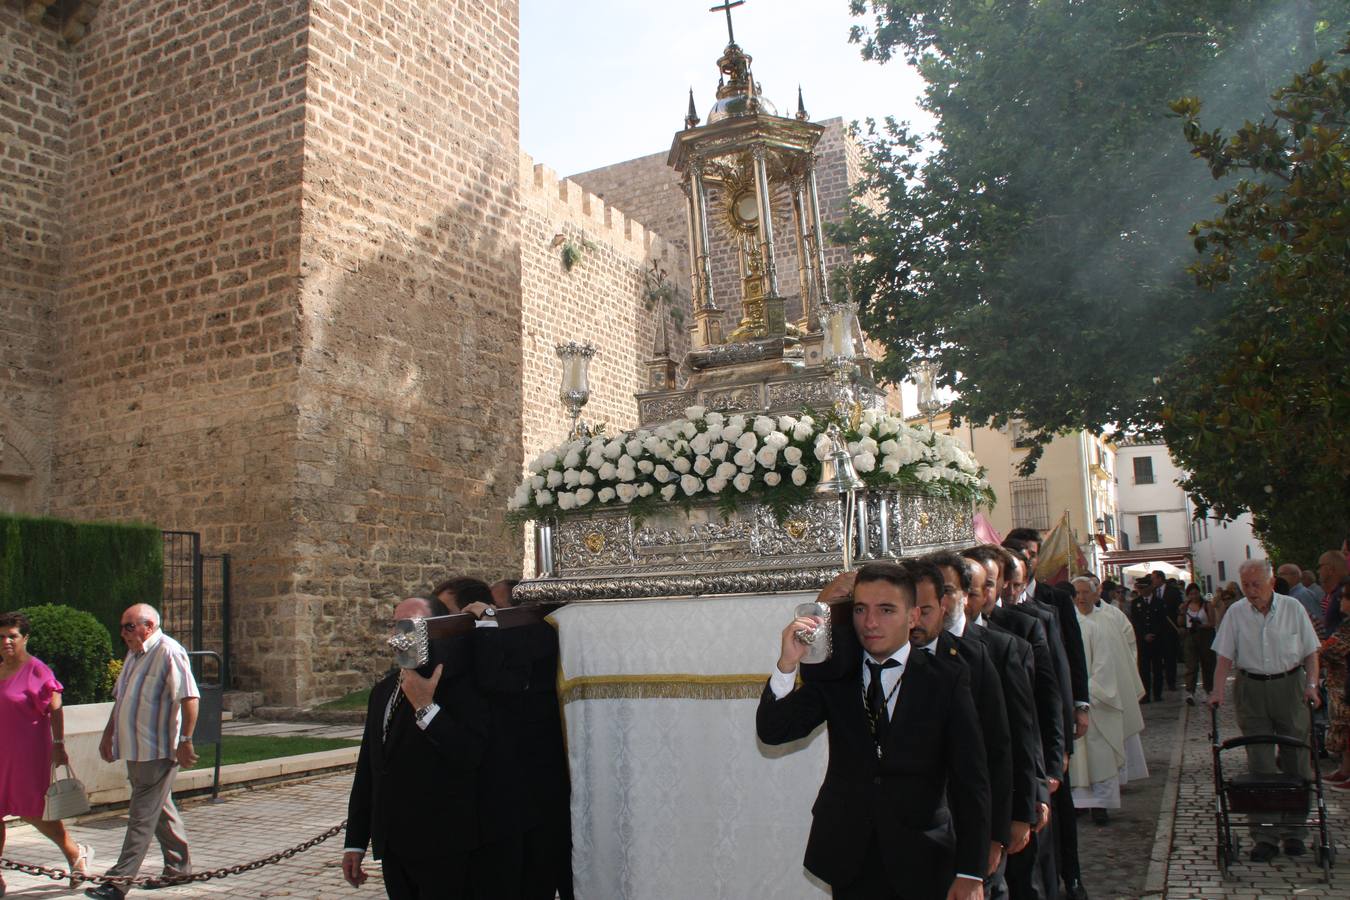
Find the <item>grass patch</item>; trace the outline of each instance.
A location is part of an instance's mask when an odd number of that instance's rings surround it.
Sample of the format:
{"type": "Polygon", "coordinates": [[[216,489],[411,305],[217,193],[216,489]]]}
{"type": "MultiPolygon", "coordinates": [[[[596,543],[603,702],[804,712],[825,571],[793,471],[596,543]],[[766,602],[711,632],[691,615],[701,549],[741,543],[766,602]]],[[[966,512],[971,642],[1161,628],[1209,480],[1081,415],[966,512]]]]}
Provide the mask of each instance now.
{"type": "MultiPolygon", "coordinates": [[[[271,759],[354,746],[359,744],[359,740],[300,736],[224,736],[221,747],[221,764],[225,765],[271,759]]],[[[196,748],[200,758],[193,769],[213,767],[215,758],[214,745],[204,744],[196,748]]]]}
{"type": "Polygon", "coordinates": [[[337,699],[320,704],[315,709],[324,709],[347,710],[351,709],[364,710],[368,707],[370,692],[370,687],[349,694],[337,699]]]}

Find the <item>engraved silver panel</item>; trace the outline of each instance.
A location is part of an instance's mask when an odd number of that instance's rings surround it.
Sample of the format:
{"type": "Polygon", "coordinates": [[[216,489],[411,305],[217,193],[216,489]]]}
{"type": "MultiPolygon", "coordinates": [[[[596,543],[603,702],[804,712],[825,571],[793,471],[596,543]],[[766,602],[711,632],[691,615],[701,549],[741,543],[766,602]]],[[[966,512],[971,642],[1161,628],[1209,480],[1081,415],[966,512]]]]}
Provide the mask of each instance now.
{"type": "Polygon", "coordinates": [[[815,378],[771,383],[767,387],[767,405],[772,409],[778,410],[782,409],[797,410],[804,406],[820,409],[830,407],[834,400],[834,387],[824,376],[815,378]]]}
{"type": "Polygon", "coordinates": [[[557,526],[557,550],[556,571],[565,574],[574,569],[591,569],[632,564],[632,521],[622,510],[591,515],[570,516],[557,526]]]}
{"type": "Polygon", "coordinates": [[[764,594],[819,590],[840,573],[836,566],[732,573],[648,574],[640,578],[621,577],[545,579],[521,582],[513,591],[513,597],[523,603],[689,597],[734,594],[764,594]]]}
{"type": "Polygon", "coordinates": [[[759,385],[755,384],[708,391],[701,395],[701,402],[707,409],[725,412],[744,412],[763,409],[760,393],[759,385]]]}
{"type": "Polygon", "coordinates": [[[685,409],[694,404],[695,394],[692,390],[669,395],[642,397],[639,402],[640,424],[644,425],[669,421],[683,416],[685,409]]]}

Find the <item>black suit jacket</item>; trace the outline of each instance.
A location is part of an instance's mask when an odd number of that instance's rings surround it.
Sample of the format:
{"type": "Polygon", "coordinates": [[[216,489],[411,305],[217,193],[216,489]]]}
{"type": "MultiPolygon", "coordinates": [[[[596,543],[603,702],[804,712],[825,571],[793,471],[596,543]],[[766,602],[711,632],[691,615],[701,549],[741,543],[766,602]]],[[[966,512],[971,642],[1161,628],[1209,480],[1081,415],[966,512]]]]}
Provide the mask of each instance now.
{"type": "Polygon", "coordinates": [[[392,720],[387,741],[382,737],[386,706],[397,685],[396,672],[380,681],[372,690],[349,803],[345,848],[372,846],[375,858],[383,858],[387,847],[394,846],[402,859],[427,860],[446,858],[448,846],[471,847],[476,828],[475,782],[486,744],[486,713],[481,695],[474,689],[469,673],[443,674],[434,698],[441,708],[425,731],[417,727],[407,699],[401,700],[392,720]]]}
{"type": "Polygon", "coordinates": [[[937,666],[921,651],[913,648],[898,691],[894,713],[879,759],[868,725],[861,685],[862,658],[856,655],[855,677],[804,683],[791,694],[777,701],[766,685],[757,713],[757,733],[765,744],[782,744],[805,737],[823,722],[828,723],[829,763],[813,809],[813,821],[804,861],[806,868],[829,884],[846,885],[857,878],[873,832],[882,847],[887,880],[896,892],[915,897],[944,897],[956,872],[982,876],[987,857],[989,828],[988,783],[983,744],[969,686],[969,674],[962,668],[937,666]]]}
{"type": "Polygon", "coordinates": [[[1086,704],[1090,703],[1086,659],[1079,625],[1072,598],[1048,585],[1038,582],[1033,599],[1055,610],[1068,664],[1073,704],[1086,704]]]}
{"type": "MultiPolygon", "coordinates": [[[[1039,617],[1016,606],[996,607],[987,619],[993,627],[1024,639],[1032,647],[1033,663],[1033,696],[1039,733],[1042,767],[1046,775],[1059,773],[1066,748],[1064,725],[1062,692],[1049,639],[1039,617]]],[[[1043,785],[1038,788],[1039,802],[1048,802],[1048,789],[1043,785]]]]}
{"type": "Polygon", "coordinates": [[[1053,606],[1045,605],[1033,599],[1017,605],[1012,608],[1037,616],[1044,628],[1051,651],[1054,669],[1060,688],[1061,708],[1066,738],[1065,744],[1067,753],[1073,752],[1075,722],[1074,715],[1074,700],[1072,692],[1072,677],[1060,626],[1058,612],[1053,606]]]}
{"type": "Polygon", "coordinates": [[[1007,845],[1010,838],[1012,791],[1012,757],[1009,752],[1010,734],[1009,717],[1000,679],[983,641],[972,637],[957,638],[945,629],[938,636],[934,660],[939,663],[960,661],[967,667],[970,679],[970,690],[980,724],[990,785],[989,803],[990,811],[990,839],[1007,845]]]}
{"type": "Polygon", "coordinates": [[[1027,823],[1036,823],[1038,785],[1045,776],[1033,690],[1034,665],[1030,643],[1017,636],[968,622],[963,637],[983,644],[1000,679],[1009,729],[1009,743],[1011,790],[1009,819],[1027,823]]]}

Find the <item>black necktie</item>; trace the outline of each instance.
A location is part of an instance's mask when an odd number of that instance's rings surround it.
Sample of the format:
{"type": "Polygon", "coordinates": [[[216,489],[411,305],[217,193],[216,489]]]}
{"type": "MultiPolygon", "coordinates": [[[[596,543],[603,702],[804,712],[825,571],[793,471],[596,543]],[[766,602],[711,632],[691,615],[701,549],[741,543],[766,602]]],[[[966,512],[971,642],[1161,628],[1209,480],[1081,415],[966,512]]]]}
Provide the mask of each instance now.
{"type": "Polygon", "coordinates": [[[880,745],[880,737],[885,731],[889,723],[886,694],[882,684],[881,674],[883,669],[899,667],[899,662],[889,658],[883,665],[870,660],[865,661],[870,674],[870,681],[866,696],[869,720],[874,739],[880,745]]]}

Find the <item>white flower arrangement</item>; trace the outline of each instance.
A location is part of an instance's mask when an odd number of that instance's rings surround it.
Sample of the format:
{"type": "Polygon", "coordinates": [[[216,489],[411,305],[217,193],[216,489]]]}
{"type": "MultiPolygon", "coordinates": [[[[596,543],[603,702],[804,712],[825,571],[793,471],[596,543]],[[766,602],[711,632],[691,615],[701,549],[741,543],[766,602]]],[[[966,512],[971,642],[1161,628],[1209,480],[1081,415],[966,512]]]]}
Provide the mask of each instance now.
{"type": "Polygon", "coordinates": [[[664,504],[677,503],[687,507],[707,494],[730,512],[744,496],[768,502],[777,512],[805,499],[819,478],[821,463],[829,454],[830,442],[825,433],[832,421],[839,425],[857,473],[868,487],[883,489],[909,488],[958,500],[990,502],[993,495],[977,461],[950,436],[912,425],[883,411],[866,410],[852,422],[839,422],[830,414],[805,413],[799,416],[727,415],[695,406],[686,409],[684,418],[608,438],[601,434],[578,438],[537,456],[507,504],[513,519],[557,518],[573,510],[606,506],[627,507],[637,515],[664,504]]]}

